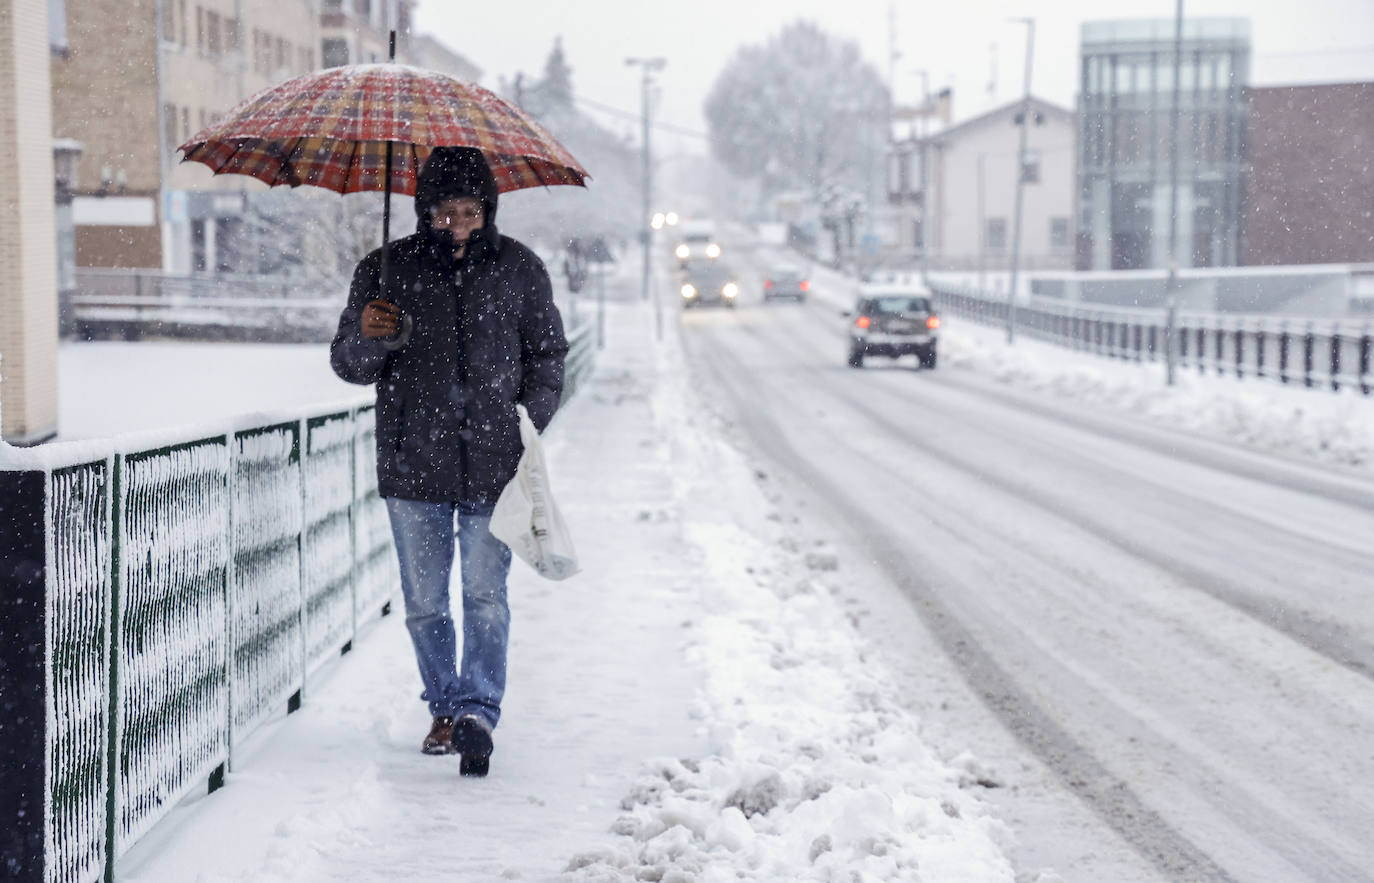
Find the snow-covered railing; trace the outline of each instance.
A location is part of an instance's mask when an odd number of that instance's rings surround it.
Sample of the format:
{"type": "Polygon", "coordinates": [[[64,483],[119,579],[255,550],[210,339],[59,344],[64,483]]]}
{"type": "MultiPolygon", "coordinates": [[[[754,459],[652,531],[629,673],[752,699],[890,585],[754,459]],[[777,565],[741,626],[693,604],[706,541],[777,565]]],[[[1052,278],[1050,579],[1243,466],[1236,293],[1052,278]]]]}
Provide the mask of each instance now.
{"type": "MultiPolygon", "coordinates": [[[[1368,321],[1356,323],[1291,317],[1180,312],[1177,319],[1178,365],[1204,373],[1268,379],[1312,388],[1355,389],[1366,395],[1374,393],[1374,334],[1368,321]]],[[[1162,311],[1062,303],[1038,297],[1016,307],[1016,327],[1027,335],[1062,346],[1107,357],[1141,362],[1165,359],[1166,312],[1162,311]]],[[[1007,323],[1008,305],[1004,296],[994,298],[973,289],[937,284],[930,286],[942,310],[985,324],[1002,327],[1007,323]]]]}
{"type": "Polygon", "coordinates": [[[0,692],[6,699],[0,723],[0,864],[8,877],[39,881],[86,881],[111,876],[115,860],[184,797],[199,788],[217,788],[243,739],[272,715],[298,707],[320,665],[348,648],[366,620],[387,609],[399,582],[387,519],[375,486],[373,406],[356,401],[344,406],[210,432],[204,430],[21,450],[0,446],[0,559],[6,567],[0,609],[6,628],[0,647],[0,692]]]}
{"type": "MultiPolygon", "coordinates": [[[[363,397],[337,406],[198,429],[17,449],[0,444],[0,694],[5,699],[0,737],[0,874],[32,881],[85,881],[113,877],[115,861],[187,795],[201,788],[217,789],[243,740],[272,715],[299,707],[319,666],[349,648],[363,624],[388,608],[399,581],[388,518],[376,487],[374,406],[363,397]]],[[[563,399],[570,397],[591,369],[595,350],[593,322],[570,329],[563,399]]]]}

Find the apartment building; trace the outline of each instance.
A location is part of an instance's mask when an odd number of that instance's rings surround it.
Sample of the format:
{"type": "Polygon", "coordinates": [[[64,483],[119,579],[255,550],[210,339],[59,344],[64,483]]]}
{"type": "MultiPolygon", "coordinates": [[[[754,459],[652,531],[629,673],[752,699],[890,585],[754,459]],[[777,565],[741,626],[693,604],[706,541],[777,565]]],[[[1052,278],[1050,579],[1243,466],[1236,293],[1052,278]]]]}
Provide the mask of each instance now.
{"type": "Polygon", "coordinates": [[[7,0],[7,10],[0,14],[0,150],[7,159],[0,171],[0,279],[0,311],[6,318],[0,325],[0,433],[6,441],[17,444],[37,443],[55,434],[57,427],[57,313],[56,309],[57,261],[54,208],[54,172],[48,61],[49,55],[48,0],[7,0]]]}
{"type": "Polygon", "coordinates": [[[323,0],[321,27],[323,68],[353,64],[385,62],[389,56],[389,32],[394,29],[398,33],[397,61],[411,64],[411,25],[414,0],[323,0]]]}
{"type": "Polygon", "coordinates": [[[84,145],[72,189],[76,264],[81,267],[141,267],[183,272],[229,269],[223,247],[252,193],[264,186],[242,176],[214,176],[201,164],[180,165],[177,147],[238,102],[268,86],[320,66],[321,0],[80,0],[65,8],[67,49],[52,59],[53,136],[84,145]]]}

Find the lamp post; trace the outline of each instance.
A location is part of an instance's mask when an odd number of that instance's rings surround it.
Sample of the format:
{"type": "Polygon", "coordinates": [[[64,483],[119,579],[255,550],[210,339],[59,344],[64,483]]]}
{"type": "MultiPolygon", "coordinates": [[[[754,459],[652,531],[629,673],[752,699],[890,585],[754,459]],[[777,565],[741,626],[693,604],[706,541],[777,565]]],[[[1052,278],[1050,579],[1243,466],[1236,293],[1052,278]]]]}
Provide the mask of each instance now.
{"type": "Polygon", "coordinates": [[[1175,384],[1177,352],[1177,292],[1176,288],[1178,260],[1176,245],[1177,233],[1178,173],[1178,138],[1183,15],[1183,0],[1177,0],[1176,7],[1170,135],[1170,210],[1168,252],[1168,272],[1166,284],[1166,318],[1165,341],[1166,382],[1169,387],[1175,384]]]}
{"type": "Polygon", "coordinates": [[[922,85],[922,100],[920,117],[921,197],[921,277],[923,286],[929,287],[929,256],[932,233],[930,220],[931,212],[931,200],[929,190],[929,169],[930,153],[928,141],[929,133],[928,115],[930,111],[929,74],[924,68],[913,71],[921,77],[922,85]]]}
{"type": "Polygon", "coordinates": [[[1023,97],[1021,111],[1019,146],[1017,156],[1017,178],[1013,224],[1013,237],[1008,298],[1007,339],[1009,344],[1014,343],[1015,331],[1016,296],[1019,265],[1027,140],[1030,121],[1030,107],[1034,36],[1034,18],[1020,18],[1014,20],[1027,25],[1027,38],[1023,97]]]}
{"type": "MultiPolygon", "coordinates": [[[[651,215],[652,197],[652,174],[650,144],[650,88],[653,82],[653,74],[666,66],[666,59],[659,57],[646,58],[632,57],[625,60],[626,66],[637,66],[641,68],[642,163],[642,205],[641,224],[647,224],[651,215]]],[[[643,247],[643,264],[642,299],[649,299],[651,282],[651,254],[652,230],[646,226],[641,226],[640,234],[643,247]]],[[[656,297],[654,301],[656,338],[662,340],[662,323],[660,306],[656,297]]]]}

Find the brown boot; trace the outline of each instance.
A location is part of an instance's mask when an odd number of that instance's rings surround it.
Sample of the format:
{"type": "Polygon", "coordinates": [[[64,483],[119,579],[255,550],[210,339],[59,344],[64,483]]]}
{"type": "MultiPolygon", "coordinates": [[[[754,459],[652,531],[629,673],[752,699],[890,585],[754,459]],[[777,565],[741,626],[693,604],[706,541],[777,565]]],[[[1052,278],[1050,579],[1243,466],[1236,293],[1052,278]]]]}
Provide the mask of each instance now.
{"type": "Polygon", "coordinates": [[[431,755],[445,755],[453,752],[452,741],[452,735],[454,724],[454,717],[447,716],[433,717],[431,729],[422,744],[422,752],[431,755]]]}

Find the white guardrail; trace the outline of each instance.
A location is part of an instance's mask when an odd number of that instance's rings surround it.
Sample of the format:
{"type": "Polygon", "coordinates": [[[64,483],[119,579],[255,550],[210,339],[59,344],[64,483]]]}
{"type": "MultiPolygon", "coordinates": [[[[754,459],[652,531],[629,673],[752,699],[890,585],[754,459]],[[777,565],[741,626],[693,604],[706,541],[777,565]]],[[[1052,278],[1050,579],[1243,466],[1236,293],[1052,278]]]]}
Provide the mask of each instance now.
{"type": "MultiPolygon", "coordinates": [[[[1317,389],[1352,389],[1366,395],[1374,394],[1374,333],[1368,320],[1345,321],[1279,316],[1179,312],[1176,329],[1178,367],[1221,376],[1253,377],[1317,389]]],[[[1165,311],[1073,304],[1037,297],[1016,306],[1015,327],[1027,336],[1072,349],[1123,360],[1143,362],[1164,360],[1167,319],[1165,311]]],[[[930,286],[939,307],[955,315],[995,327],[1006,327],[1009,308],[1005,296],[994,297],[971,288],[936,283],[930,286]]]]}

